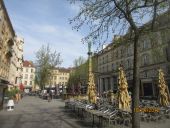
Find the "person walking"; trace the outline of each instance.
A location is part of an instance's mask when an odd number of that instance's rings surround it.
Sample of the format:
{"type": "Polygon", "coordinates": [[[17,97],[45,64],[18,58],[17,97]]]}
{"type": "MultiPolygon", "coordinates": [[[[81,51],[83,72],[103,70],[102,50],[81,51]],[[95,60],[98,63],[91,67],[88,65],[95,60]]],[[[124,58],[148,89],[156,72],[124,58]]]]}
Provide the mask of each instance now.
{"type": "Polygon", "coordinates": [[[51,101],[53,97],[53,93],[52,90],[50,90],[49,94],[51,101]]]}
{"type": "Polygon", "coordinates": [[[47,92],[47,99],[49,103],[52,99],[52,93],[51,89],[48,89],[47,92]]]}

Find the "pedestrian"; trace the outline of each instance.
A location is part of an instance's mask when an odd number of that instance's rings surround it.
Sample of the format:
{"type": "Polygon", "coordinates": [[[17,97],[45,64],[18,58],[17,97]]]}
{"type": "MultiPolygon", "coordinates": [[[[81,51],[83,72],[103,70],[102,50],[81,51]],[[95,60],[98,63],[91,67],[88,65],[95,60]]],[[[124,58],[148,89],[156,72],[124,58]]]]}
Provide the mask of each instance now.
{"type": "Polygon", "coordinates": [[[52,90],[50,90],[49,95],[51,100],[52,100],[53,94],[52,90]]]}

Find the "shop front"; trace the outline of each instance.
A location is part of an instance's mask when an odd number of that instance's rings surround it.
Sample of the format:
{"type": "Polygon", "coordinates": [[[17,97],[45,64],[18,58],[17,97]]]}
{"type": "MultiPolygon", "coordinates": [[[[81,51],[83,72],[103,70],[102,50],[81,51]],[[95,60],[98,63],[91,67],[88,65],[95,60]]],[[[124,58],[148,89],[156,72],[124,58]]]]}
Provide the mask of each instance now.
{"type": "Polygon", "coordinates": [[[7,81],[0,79],[0,110],[4,109],[3,108],[3,104],[4,98],[5,89],[7,89],[8,85],[8,81],[7,81]]]}

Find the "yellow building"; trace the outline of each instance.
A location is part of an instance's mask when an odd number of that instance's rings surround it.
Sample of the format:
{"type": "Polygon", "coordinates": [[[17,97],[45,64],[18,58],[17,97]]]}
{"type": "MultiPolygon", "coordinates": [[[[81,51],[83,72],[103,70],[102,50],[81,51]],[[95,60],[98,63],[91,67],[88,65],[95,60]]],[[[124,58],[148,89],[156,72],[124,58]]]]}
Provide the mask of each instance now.
{"type": "Polygon", "coordinates": [[[70,75],[70,69],[62,68],[56,68],[52,70],[50,79],[49,84],[49,86],[54,87],[57,85],[60,85],[67,86],[70,75]]]}
{"type": "Polygon", "coordinates": [[[9,77],[10,63],[13,52],[12,46],[14,45],[14,41],[15,33],[10,20],[6,9],[3,1],[1,0],[0,1],[0,108],[2,108],[3,104],[3,96],[4,88],[9,84],[8,77],[9,77]]]}

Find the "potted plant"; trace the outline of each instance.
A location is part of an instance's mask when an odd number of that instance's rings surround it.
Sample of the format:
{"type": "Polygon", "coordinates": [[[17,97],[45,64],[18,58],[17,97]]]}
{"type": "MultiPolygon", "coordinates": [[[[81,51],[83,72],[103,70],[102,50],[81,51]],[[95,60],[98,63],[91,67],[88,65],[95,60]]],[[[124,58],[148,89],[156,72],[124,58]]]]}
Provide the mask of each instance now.
{"type": "Polygon", "coordinates": [[[14,100],[15,94],[14,90],[9,90],[11,91],[7,90],[5,93],[6,97],[8,97],[9,101],[10,99],[14,100]]]}

